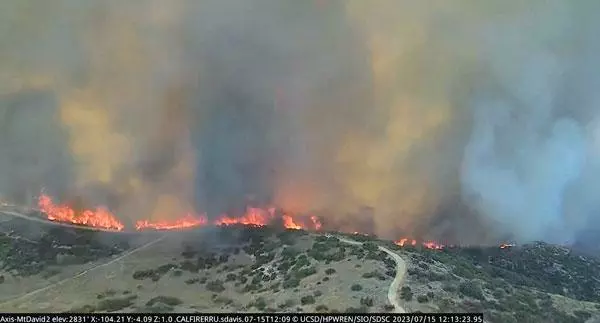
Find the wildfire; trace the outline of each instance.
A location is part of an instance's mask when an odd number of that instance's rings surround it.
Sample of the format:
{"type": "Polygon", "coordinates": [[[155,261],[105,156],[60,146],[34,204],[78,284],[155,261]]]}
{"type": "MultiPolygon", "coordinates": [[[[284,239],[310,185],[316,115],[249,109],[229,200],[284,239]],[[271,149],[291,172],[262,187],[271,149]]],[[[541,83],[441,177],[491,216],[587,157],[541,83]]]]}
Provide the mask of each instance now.
{"type": "MultiPolygon", "coordinates": [[[[248,207],[243,215],[235,217],[227,215],[223,215],[211,221],[204,215],[188,214],[178,219],[171,221],[160,221],[140,220],[135,223],[135,230],[172,230],[206,226],[207,225],[225,226],[239,224],[253,226],[264,226],[268,225],[278,218],[275,208],[264,208],[248,207]]],[[[46,216],[48,220],[88,226],[117,231],[122,231],[126,227],[106,208],[99,207],[94,210],[83,210],[78,212],[68,205],[55,204],[49,196],[41,194],[38,201],[39,208],[46,216]]],[[[288,229],[307,229],[317,231],[322,230],[322,224],[317,216],[301,217],[283,213],[280,218],[284,227],[288,229]]],[[[419,243],[414,239],[402,238],[393,242],[399,246],[414,246],[418,244],[428,249],[441,250],[446,246],[432,241],[427,241],[419,243]]],[[[499,248],[506,249],[514,245],[503,244],[499,248]]],[[[368,235],[360,232],[354,232],[355,235],[368,235]]]]}
{"type": "MultiPolygon", "coordinates": [[[[238,217],[223,215],[213,221],[209,221],[206,215],[196,216],[192,214],[188,214],[175,220],[169,221],[161,221],[141,220],[136,222],[135,227],[136,230],[168,230],[183,229],[204,226],[210,224],[218,226],[224,226],[238,224],[256,226],[263,226],[267,225],[277,218],[275,208],[269,208],[265,209],[252,207],[248,207],[243,215],[238,217]]],[[[68,205],[56,205],[48,195],[41,194],[38,200],[38,207],[46,216],[48,220],[88,226],[117,231],[122,231],[125,227],[110,211],[105,208],[98,208],[94,211],[90,210],[85,210],[78,212],[68,205]]],[[[284,227],[290,229],[305,229],[320,230],[322,225],[317,216],[310,216],[310,221],[284,214],[281,217],[284,227]]]]}
{"type": "Polygon", "coordinates": [[[208,223],[208,219],[205,216],[195,217],[190,214],[174,221],[161,221],[153,222],[146,220],[136,221],[136,230],[152,229],[157,230],[168,230],[189,228],[199,226],[205,225],[208,223]]]}
{"type": "Polygon", "coordinates": [[[269,224],[275,217],[275,208],[270,208],[265,210],[260,208],[248,207],[245,214],[240,217],[232,217],[225,215],[222,216],[215,221],[214,222],[215,225],[229,225],[238,224],[259,226],[263,226],[269,224]]]}
{"type": "Polygon", "coordinates": [[[322,226],[321,222],[320,221],[317,217],[313,215],[313,216],[310,217],[311,221],[315,228],[315,230],[321,230],[322,226]]]}
{"type": "Polygon", "coordinates": [[[407,242],[411,242],[409,244],[413,246],[415,246],[417,242],[415,241],[417,240],[410,240],[407,238],[403,238],[393,242],[397,245],[402,247],[406,245],[408,245],[407,242]]]}
{"type": "MultiPolygon", "coordinates": [[[[420,244],[424,247],[424,248],[436,250],[441,250],[445,248],[446,246],[433,241],[425,241],[420,244]]],[[[394,243],[399,246],[403,247],[408,245],[415,246],[417,245],[417,241],[413,239],[403,238],[402,239],[396,240],[394,243]]]]}
{"type": "Polygon", "coordinates": [[[298,230],[302,229],[302,226],[299,224],[295,223],[293,218],[291,216],[287,215],[283,215],[282,218],[284,226],[285,227],[290,229],[294,229],[298,230]]]}
{"type": "Polygon", "coordinates": [[[41,211],[46,214],[47,218],[52,221],[64,222],[101,228],[110,230],[121,231],[126,227],[108,210],[100,207],[95,210],[84,210],[77,212],[72,208],[67,205],[55,205],[50,197],[42,194],[38,200],[38,206],[41,211]]]}
{"type": "Polygon", "coordinates": [[[445,246],[441,244],[439,244],[433,241],[427,241],[422,243],[425,248],[439,250],[443,249],[445,246]]]}
{"type": "Polygon", "coordinates": [[[507,249],[512,247],[516,245],[512,244],[502,243],[504,244],[500,244],[499,248],[502,249],[507,249]]]}

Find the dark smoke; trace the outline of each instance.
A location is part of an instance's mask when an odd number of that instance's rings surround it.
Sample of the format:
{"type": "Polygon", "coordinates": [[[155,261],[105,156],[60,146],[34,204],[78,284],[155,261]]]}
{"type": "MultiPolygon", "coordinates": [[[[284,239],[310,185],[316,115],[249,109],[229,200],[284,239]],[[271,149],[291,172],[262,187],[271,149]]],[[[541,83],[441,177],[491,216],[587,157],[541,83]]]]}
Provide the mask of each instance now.
{"type": "Polygon", "coordinates": [[[275,204],[289,211],[318,214],[331,224],[345,230],[368,230],[389,238],[407,235],[469,243],[481,243],[505,239],[573,242],[584,228],[597,229],[599,207],[596,178],[599,173],[597,95],[599,80],[596,1],[456,1],[452,2],[375,0],[371,1],[147,1],[143,2],[62,0],[40,1],[14,0],[0,4],[0,93],[2,144],[0,187],[3,197],[23,201],[43,187],[62,200],[73,200],[80,204],[105,204],[128,220],[174,218],[191,211],[207,212],[209,216],[239,212],[248,204],[275,204]]]}

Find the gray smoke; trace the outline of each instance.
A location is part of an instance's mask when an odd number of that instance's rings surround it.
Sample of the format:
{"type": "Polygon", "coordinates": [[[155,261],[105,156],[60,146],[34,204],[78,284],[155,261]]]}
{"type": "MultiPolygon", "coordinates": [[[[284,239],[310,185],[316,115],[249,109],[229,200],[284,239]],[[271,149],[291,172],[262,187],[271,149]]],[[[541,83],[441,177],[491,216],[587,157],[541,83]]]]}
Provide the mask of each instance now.
{"type": "Polygon", "coordinates": [[[521,241],[536,239],[558,242],[573,241],[582,230],[598,222],[597,176],[599,169],[598,95],[599,75],[597,32],[600,26],[594,14],[600,8],[596,1],[457,1],[453,2],[376,0],[370,1],[148,1],[142,2],[61,0],[39,1],[14,0],[0,4],[0,85],[3,128],[0,185],[5,196],[46,187],[59,199],[81,198],[88,204],[106,204],[124,219],[171,219],[190,211],[205,212],[212,216],[239,211],[249,203],[278,205],[289,211],[319,214],[330,224],[347,230],[368,228],[389,239],[405,235],[479,243],[509,238],[521,241]],[[32,101],[32,93],[46,93],[48,99],[32,101]],[[19,162],[35,155],[39,162],[19,162]]]}

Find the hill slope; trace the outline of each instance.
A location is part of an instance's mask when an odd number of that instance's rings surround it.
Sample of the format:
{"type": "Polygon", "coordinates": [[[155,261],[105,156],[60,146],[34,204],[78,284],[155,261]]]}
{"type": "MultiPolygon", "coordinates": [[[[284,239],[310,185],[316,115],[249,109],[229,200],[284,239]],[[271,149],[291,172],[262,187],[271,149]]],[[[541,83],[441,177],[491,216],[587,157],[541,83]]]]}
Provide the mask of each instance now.
{"type": "Polygon", "coordinates": [[[388,300],[388,291],[396,274],[396,262],[377,246],[383,246],[399,255],[407,266],[405,279],[396,291],[402,307],[408,311],[439,312],[483,311],[488,322],[583,322],[600,314],[600,264],[597,259],[578,255],[565,248],[541,243],[509,248],[456,248],[437,250],[396,246],[392,243],[368,237],[335,233],[321,235],[298,230],[237,226],[201,229],[184,232],[163,232],[128,234],[105,233],[29,223],[23,219],[5,217],[0,224],[0,257],[2,268],[0,275],[0,311],[32,312],[49,311],[55,312],[66,311],[128,312],[141,311],[163,312],[266,311],[289,312],[378,312],[395,310],[388,300]]]}

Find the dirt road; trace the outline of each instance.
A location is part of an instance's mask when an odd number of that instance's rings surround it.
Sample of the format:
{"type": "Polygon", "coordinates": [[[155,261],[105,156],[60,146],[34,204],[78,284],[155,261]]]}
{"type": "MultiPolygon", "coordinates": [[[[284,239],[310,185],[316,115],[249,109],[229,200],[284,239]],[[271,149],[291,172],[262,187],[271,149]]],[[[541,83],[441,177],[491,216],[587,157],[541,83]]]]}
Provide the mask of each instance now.
{"type": "MultiPolygon", "coordinates": [[[[396,263],[396,275],[390,286],[388,290],[388,301],[393,305],[395,309],[394,313],[406,313],[406,310],[399,304],[398,295],[398,291],[404,279],[406,272],[406,264],[404,260],[397,254],[391,250],[382,246],[378,246],[380,250],[386,252],[396,263]]],[[[356,245],[360,245],[363,243],[356,241],[340,237],[336,237],[341,241],[345,243],[356,245]]]]}
{"type": "Polygon", "coordinates": [[[127,252],[111,260],[104,263],[99,264],[81,272],[71,277],[66,278],[57,282],[53,283],[38,289],[31,291],[0,303],[0,308],[3,306],[9,305],[15,302],[21,301],[26,298],[27,298],[56,287],[66,283],[72,281],[93,271],[110,265],[118,262],[126,258],[163,240],[167,236],[161,236],[156,239],[149,242],[141,246],[127,252]]]}

